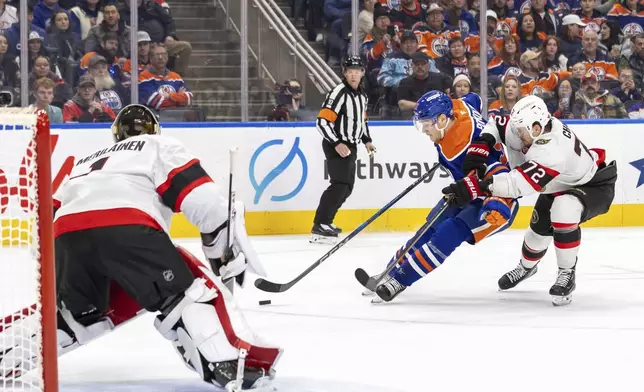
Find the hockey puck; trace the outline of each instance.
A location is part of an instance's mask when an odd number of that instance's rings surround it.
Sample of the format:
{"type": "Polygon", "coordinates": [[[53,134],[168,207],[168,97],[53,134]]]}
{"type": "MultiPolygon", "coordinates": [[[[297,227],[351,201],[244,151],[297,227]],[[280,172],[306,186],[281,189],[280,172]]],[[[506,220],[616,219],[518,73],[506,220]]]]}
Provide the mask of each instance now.
{"type": "Polygon", "coordinates": [[[267,305],[271,304],[271,300],[261,300],[260,302],[259,300],[259,305],[267,305]]]}

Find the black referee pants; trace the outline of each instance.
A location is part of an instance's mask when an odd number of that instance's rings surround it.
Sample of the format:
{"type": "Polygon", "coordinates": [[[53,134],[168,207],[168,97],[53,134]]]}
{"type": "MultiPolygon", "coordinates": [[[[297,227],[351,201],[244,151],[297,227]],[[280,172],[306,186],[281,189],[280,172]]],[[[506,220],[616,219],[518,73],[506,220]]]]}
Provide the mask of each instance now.
{"type": "Polygon", "coordinates": [[[356,170],[357,148],[355,145],[345,143],[349,148],[351,152],[349,156],[344,158],[340,156],[329,142],[325,138],[322,142],[322,146],[327,162],[327,166],[330,179],[330,185],[322,194],[314,219],[314,224],[328,224],[333,223],[335,216],[337,212],[352,192],[355,181],[356,170]]]}

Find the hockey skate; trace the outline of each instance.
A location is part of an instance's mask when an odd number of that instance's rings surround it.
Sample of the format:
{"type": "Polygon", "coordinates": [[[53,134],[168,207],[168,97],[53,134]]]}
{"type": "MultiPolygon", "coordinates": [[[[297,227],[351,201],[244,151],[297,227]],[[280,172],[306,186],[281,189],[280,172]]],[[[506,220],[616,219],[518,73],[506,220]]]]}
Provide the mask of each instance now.
{"type": "Polygon", "coordinates": [[[342,229],[334,224],[335,223],[332,223],[328,225],[332,230],[338,234],[342,233],[342,229]]]}
{"type": "Polygon", "coordinates": [[[557,279],[554,285],[550,288],[549,293],[552,297],[552,302],[554,306],[568,305],[572,299],[572,292],[576,289],[575,274],[575,267],[572,268],[568,269],[560,268],[557,279]]]}
{"type": "Polygon", "coordinates": [[[499,279],[498,284],[500,290],[507,290],[515,287],[519,283],[533,275],[537,272],[537,265],[531,268],[525,268],[521,262],[519,262],[518,266],[512,270],[506,273],[499,279]]]}
{"type": "Polygon", "coordinates": [[[383,282],[379,284],[376,289],[376,293],[380,299],[386,302],[390,302],[392,300],[407,288],[407,287],[398,282],[394,277],[387,276],[383,282]]]}
{"type": "Polygon", "coordinates": [[[331,225],[323,224],[314,224],[314,225],[311,231],[312,236],[309,243],[334,244],[338,241],[338,234],[331,225]]]}

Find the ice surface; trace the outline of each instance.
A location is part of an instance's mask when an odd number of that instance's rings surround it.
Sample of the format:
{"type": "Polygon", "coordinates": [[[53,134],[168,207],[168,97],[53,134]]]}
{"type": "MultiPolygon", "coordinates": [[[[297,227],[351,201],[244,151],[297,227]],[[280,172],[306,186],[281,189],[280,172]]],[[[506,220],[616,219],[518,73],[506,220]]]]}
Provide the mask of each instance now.
{"type": "MultiPolygon", "coordinates": [[[[556,277],[555,255],[552,247],[544,259],[537,274],[513,290],[499,293],[496,280],[518,263],[523,231],[510,231],[487,240],[477,246],[463,245],[440,267],[388,304],[371,304],[352,275],[357,266],[373,273],[379,272],[391,255],[411,234],[361,234],[285,294],[271,294],[258,291],[252,284],[255,276],[250,276],[244,291],[236,290],[236,298],[254,332],[284,347],[284,353],[277,367],[276,385],[281,392],[506,391],[643,391],[644,315],[644,265],[641,255],[642,229],[584,229],[577,269],[577,289],[569,306],[553,307],[548,292],[556,277]],[[272,305],[259,306],[257,301],[271,299],[272,305]]],[[[215,390],[199,381],[194,373],[184,367],[172,348],[154,329],[150,314],[103,338],[62,357],[59,363],[62,391],[204,392],[215,390]]],[[[331,246],[309,244],[306,236],[252,237],[272,281],[289,281],[327,251],[331,246]]],[[[199,242],[182,240],[181,244],[201,257],[199,242]]]]}

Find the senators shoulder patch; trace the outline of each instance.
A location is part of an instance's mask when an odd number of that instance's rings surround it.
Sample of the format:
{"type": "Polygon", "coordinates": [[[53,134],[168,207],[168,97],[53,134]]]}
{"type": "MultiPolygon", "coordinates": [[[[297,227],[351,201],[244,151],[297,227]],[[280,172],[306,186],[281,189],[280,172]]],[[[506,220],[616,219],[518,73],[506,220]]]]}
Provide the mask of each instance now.
{"type": "Polygon", "coordinates": [[[535,144],[540,145],[544,145],[550,142],[551,139],[539,139],[535,141],[535,144]]]}

